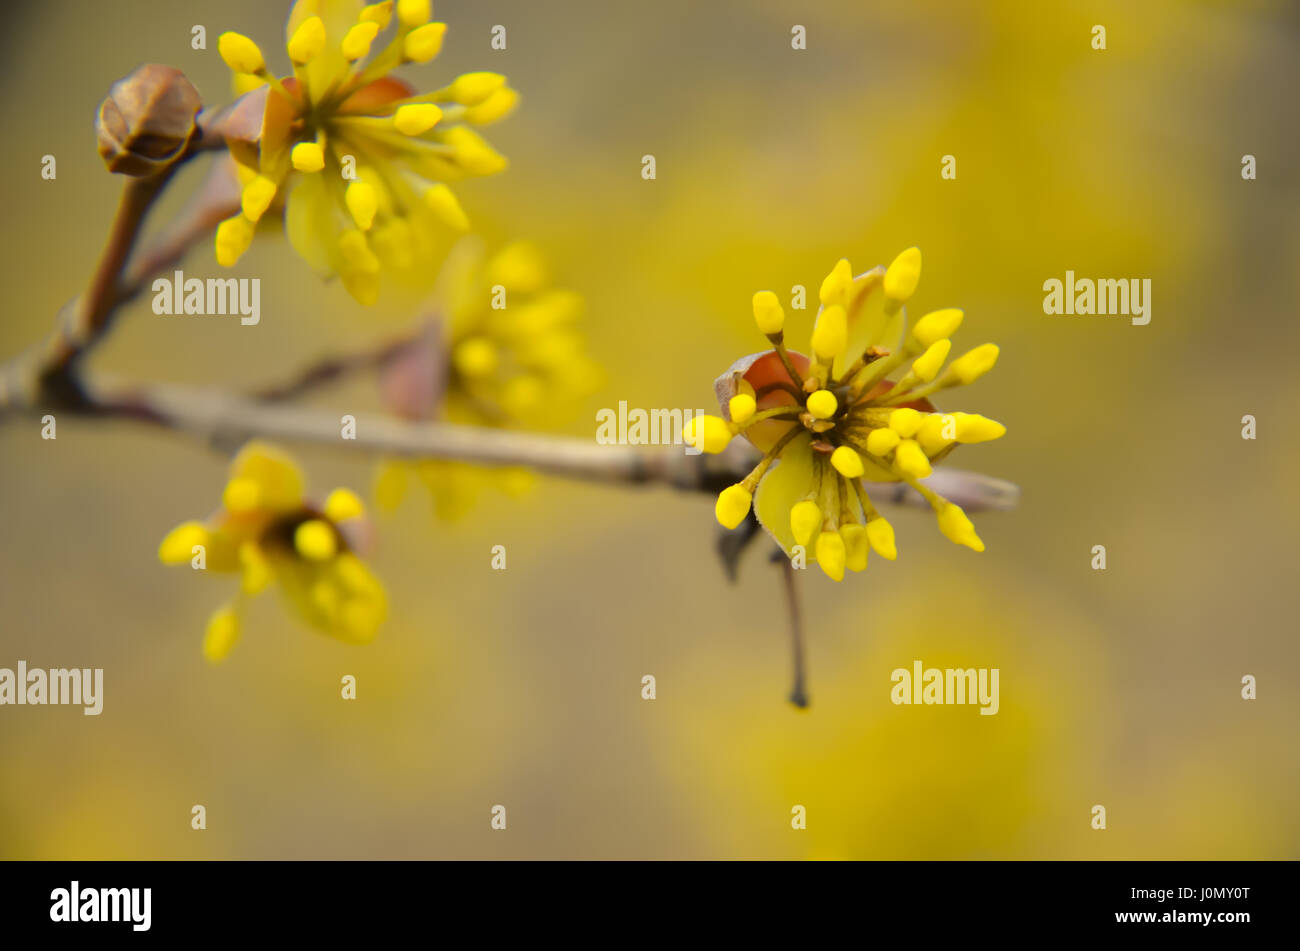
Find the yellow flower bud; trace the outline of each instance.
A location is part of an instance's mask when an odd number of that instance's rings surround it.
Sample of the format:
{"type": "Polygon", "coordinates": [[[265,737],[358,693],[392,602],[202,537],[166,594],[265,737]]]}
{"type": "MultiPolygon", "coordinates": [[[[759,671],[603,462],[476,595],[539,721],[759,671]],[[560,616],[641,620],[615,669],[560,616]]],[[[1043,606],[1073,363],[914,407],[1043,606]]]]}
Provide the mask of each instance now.
{"type": "Polygon", "coordinates": [[[809,499],[795,504],[791,509],[790,514],[791,529],[797,543],[807,548],[821,530],[824,520],[824,516],[817,502],[809,499]]]}
{"type": "Polygon", "coordinates": [[[269,586],[274,577],[272,569],[265,555],[255,542],[249,541],[241,544],[238,554],[241,568],[240,589],[245,595],[256,595],[269,586]]]}
{"type": "Polygon", "coordinates": [[[220,223],[216,229],[215,242],[215,251],[218,264],[225,267],[233,266],[248,248],[253,240],[254,232],[254,224],[244,217],[241,213],[220,223]]]}
{"type": "Polygon", "coordinates": [[[696,415],[683,427],[683,436],[685,443],[707,453],[714,454],[722,452],[730,442],[733,434],[727,422],[719,417],[710,415],[696,415]]]}
{"type": "Polygon", "coordinates": [[[294,146],[291,152],[291,161],[295,169],[301,172],[310,173],[318,172],[324,168],[325,162],[323,146],[316,142],[300,142],[294,146]]]}
{"type": "Polygon", "coordinates": [[[823,306],[828,307],[832,305],[847,306],[849,295],[853,280],[851,265],[847,259],[841,258],[823,281],[819,291],[819,298],[823,306]]]}
{"type": "Polygon", "coordinates": [[[378,259],[370,249],[364,234],[360,230],[350,229],[340,234],[338,241],[338,249],[351,270],[361,274],[377,274],[380,269],[380,263],[378,259]]]}
{"type": "Polygon", "coordinates": [[[923,421],[923,414],[911,407],[902,407],[892,410],[889,419],[889,428],[904,438],[913,436],[919,429],[923,421]]]}
{"type": "Polygon", "coordinates": [[[930,475],[932,470],[929,460],[922,449],[918,442],[912,439],[903,439],[895,450],[895,463],[901,471],[917,479],[924,478],[930,475]]]}
{"type": "Polygon", "coordinates": [[[843,540],[846,552],[846,565],[850,571],[861,572],[867,568],[869,549],[865,526],[856,522],[840,526],[839,534],[843,540]]]}
{"type": "Polygon", "coordinates": [[[223,505],[226,510],[234,514],[246,514],[256,511],[263,501],[263,493],[260,485],[254,479],[244,477],[230,480],[223,490],[223,505]]]}
{"type": "Polygon", "coordinates": [[[912,336],[922,348],[930,347],[942,339],[950,337],[960,326],[965,313],[959,308],[947,308],[928,313],[917,321],[912,331],[912,336]]]}
{"type": "Polygon", "coordinates": [[[506,79],[502,74],[485,71],[479,71],[460,75],[452,83],[450,89],[452,97],[456,102],[466,106],[473,106],[484,101],[495,92],[504,86],[506,79]]]}
{"type": "Polygon", "coordinates": [[[894,531],[891,524],[884,517],[878,517],[868,522],[866,526],[867,539],[872,549],[876,551],[880,556],[888,560],[895,560],[897,556],[894,531]]]}
{"type": "Polygon", "coordinates": [[[817,537],[816,546],[816,555],[818,563],[826,575],[837,582],[843,580],[847,558],[846,547],[843,539],[837,532],[823,532],[817,537]]]}
{"type": "Polygon", "coordinates": [[[976,443],[993,440],[999,438],[1005,434],[1006,428],[1003,424],[978,414],[955,413],[957,441],[963,443],[976,443]]]}
{"type": "Polygon", "coordinates": [[[884,277],[883,285],[886,296],[898,302],[906,302],[913,294],[919,281],[921,266],[921,253],[918,247],[912,247],[900,253],[889,266],[884,277]]]}
{"type": "Polygon", "coordinates": [[[311,16],[301,23],[287,43],[287,51],[292,62],[300,66],[308,64],[322,52],[326,43],[326,29],[320,16],[311,16]]]}
{"type": "Polygon", "coordinates": [[[813,393],[807,398],[806,406],[809,413],[819,419],[828,419],[836,414],[838,407],[838,400],[832,392],[824,389],[813,393]]]}
{"type": "Polygon", "coordinates": [[[220,609],[211,616],[205,630],[202,650],[205,659],[211,663],[216,663],[224,659],[238,641],[240,634],[240,618],[233,608],[227,606],[220,609]]]}
{"type": "Polygon", "coordinates": [[[715,515],[719,523],[727,529],[735,529],[748,515],[752,502],[752,494],[739,483],[726,488],[719,494],[715,506],[715,515]]]}
{"type": "Polygon", "coordinates": [[[324,514],[332,521],[336,523],[364,515],[365,511],[364,504],[356,494],[347,488],[335,488],[327,498],[324,507],[324,514]]]}
{"type": "Polygon", "coordinates": [[[756,401],[752,395],[738,393],[729,400],[728,409],[732,423],[743,424],[756,412],[756,401]]]}
{"type": "Polygon", "coordinates": [[[343,38],[341,45],[342,54],[347,61],[352,62],[364,58],[370,51],[371,44],[378,34],[379,28],[377,23],[365,21],[356,24],[350,28],[343,38]]]}
{"type": "Polygon", "coordinates": [[[334,529],[327,523],[319,519],[309,519],[298,526],[294,533],[294,547],[301,556],[310,561],[327,561],[335,555],[338,547],[334,529]]]}
{"type": "Polygon", "coordinates": [[[818,316],[811,339],[812,349],[821,360],[828,363],[840,356],[844,352],[847,341],[847,314],[842,306],[836,304],[825,307],[818,316]]]}
{"type": "Polygon", "coordinates": [[[997,345],[988,342],[975,348],[953,362],[950,366],[948,372],[962,384],[968,384],[973,382],[993,368],[999,355],[999,349],[997,345]]]}
{"type": "Polygon", "coordinates": [[[963,545],[981,553],[986,547],[975,531],[973,525],[960,506],[950,502],[945,502],[937,513],[939,527],[943,534],[955,543],[963,545]]]}
{"type": "Polygon", "coordinates": [[[497,121],[509,114],[518,103],[519,95],[517,91],[508,87],[503,87],[490,95],[487,99],[476,105],[466,108],[462,116],[463,121],[476,125],[487,125],[497,121]]]}
{"type": "Polygon", "coordinates": [[[470,227],[470,222],[458,200],[450,188],[445,184],[440,183],[429,188],[424,194],[424,200],[426,204],[439,220],[454,230],[461,231],[467,231],[470,227]]]}
{"type": "Polygon", "coordinates": [[[923,355],[915,360],[910,371],[922,382],[930,382],[937,374],[947,357],[951,347],[951,341],[945,338],[936,341],[927,348],[923,355]]]}
{"type": "Polygon", "coordinates": [[[956,440],[956,417],[950,414],[932,413],[925,417],[920,428],[915,436],[916,440],[927,455],[933,455],[950,445],[956,440]]]}
{"type": "Polygon", "coordinates": [[[397,0],[397,14],[399,21],[403,26],[414,27],[427,23],[431,15],[431,5],[430,0],[397,0]]]}
{"type": "Polygon", "coordinates": [[[483,337],[474,337],[464,341],[457,346],[453,355],[453,362],[456,368],[464,377],[473,378],[485,376],[494,372],[498,365],[498,356],[496,347],[491,341],[483,337]]]}
{"type": "Polygon", "coordinates": [[[833,451],[831,458],[831,465],[842,475],[848,479],[858,479],[864,474],[864,466],[860,455],[852,448],[848,446],[840,446],[833,451]]]}
{"type": "Polygon", "coordinates": [[[867,451],[873,455],[883,457],[895,449],[901,438],[894,429],[882,427],[872,430],[867,437],[866,444],[867,451]]]}
{"type": "Polygon", "coordinates": [[[753,295],[752,304],[755,321],[760,331],[766,335],[774,335],[783,331],[784,313],[777,297],[772,291],[758,291],[753,295]]]}
{"type": "Polygon", "coordinates": [[[395,127],[403,134],[409,136],[419,135],[427,131],[439,122],[443,115],[442,111],[437,105],[421,103],[402,105],[396,111],[393,118],[395,127]]]}
{"type": "Polygon", "coordinates": [[[428,23],[413,30],[403,39],[403,53],[406,60],[418,63],[426,63],[436,57],[440,51],[446,29],[446,23],[428,23]]]}
{"type": "Polygon", "coordinates": [[[218,48],[220,56],[230,69],[238,73],[259,73],[265,69],[264,58],[258,46],[251,39],[235,32],[225,32],[219,37],[218,48]]]}
{"type": "Polygon", "coordinates": [[[387,27],[391,21],[393,5],[392,0],[386,0],[383,2],[370,4],[362,8],[359,17],[359,21],[375,23],[381,31],[387,27]]]}
{"type": "Polygon", "coordinates": [[[364,231],[371,227],[378,209],[378,197],[375,187],[367,182],[355,181],[348,184],[345,193],[345,203],[357,227],[364,231]]]}
{"type": "Polygon", "coordinates": [[[276,182],[262,175],[257,175],[244,187],[241,197],[241,208],[245,217],[254,222],[258,221],[265,212],[274,198],[277,190],[276,182]]]}
{"type": "Polygon", "coordinates": [[[190,562],[194,555],[193,550],[194,546],[207,546],[209,538],[209,533],[206,527],[196,521],[189,521],[175,527],[160,543],[158,554],[160,562],[167,564],[181,564],[190,562]]]}

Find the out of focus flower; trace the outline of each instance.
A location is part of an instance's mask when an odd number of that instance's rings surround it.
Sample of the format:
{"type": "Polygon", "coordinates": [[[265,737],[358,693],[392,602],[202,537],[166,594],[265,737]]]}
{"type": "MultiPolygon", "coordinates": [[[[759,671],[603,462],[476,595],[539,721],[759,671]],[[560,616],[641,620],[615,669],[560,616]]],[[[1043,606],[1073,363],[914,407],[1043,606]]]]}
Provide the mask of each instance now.
{"type": "Polygon", "coordinates": [[[239,573],[241,589],[233,600],[212,615],[203,642],[203,654],[213,663],[225,657],[238,639],[244,602],[276,581],[290,603],[307,623],[331,636],[356,644],[370,641],[387,615],[385,590],[357,554],[367,530],[363,502],[347,488],[334,489],[319,507],[304,498],[304,475],[290,457],[270,445],[253,441],[243,448],[232,463],[220,508],[204,522],[188,521],[174,528],[160,544],[159,557],[164,564],[192,564],[213,571],[239,573]]]}
{"type": "Polygon", "coordinates": [[[942,390],[973,382],[994,366],[999,352],[994,344],[982,344],[943,367],[964,313],[956,308],[930,312],[909,328],[904,304],[912,297],[919,279],[921,260],[919,248],[903,251],[887,269],[879,266],[854,278],[849,262],[842,258],[820,286],[820,306],[810,343],[811,357],[785,348],[783,310],[772,291],[759,291],[752,300],[756,323],[775,349],[742,358],[715,383],[724,416],[693,419],[687,439],[705,452],[719,452],[740,432],[766,455],[746,478],[720,493],[715,510],[720,524],[735,529],[753,509],[758,520],[789,554],[797,544],[834,580],[866,567],[869,549],[892,561],[896,556],[893,526],[872,506],[865,483],[906,481],[933,506],[940,530],[953,541],[981,552],[985,548],[964,511],[921,482],[956,444],[999,439],[1006,427],[981,415],[937,412],[928,397],[942,390]],[[886,377],[907,366],[893,382],[886,377]]]}
{"type": "MultiPolygon", "coordinates": [[[[436,419],[468,425],[521,428],[552,428],[570,419],[579,401],[591,394],[601,382],[601,370],[587,353],[580,322],[584,302],[576,292],[551,287],[547,266],[535,245],[517,242],[488,257],[480,240],[463,239],[450,254],[438,282],[433,303],[434,318],[421,341],[390,364],[383,377],[384,402],[393,413],[411,419],[436,419]]],[[[487,468],[449,461],[391,462],[381,464],[375,490],[381,507],[394,508],[403,498],[412,471],[429,488],[440,517],[455,518],[468,510],[486,485],[515,496],[532,485],[532,472],[517,467],[487,468]]]]}
{"type": "Polygon", "coordinates": [[[389,72],[406,63],[427,63],[438,54],[447,25],[430,21],[430,0],[403,0],[365,5],[347,0],[297,0],[287,24],[287,50],[294,74],[278,79],[268,69],[260,49],[249,38],[228,31],[219,38],[220,54],[236,75],[237,90],[255,90],[235,107],[252,112],[248,123],[228,122],[228,129],[253,128],[251,135],[226,134],[230,150],[238,164],[243,185],[241,213],[221,223],[215,236],[218,263],[232,266],[250,245],[257,222],[282,200],[287,234],[296,251],[323,276],[337,274],[357,301],[368,304],[376,301],[381,270],[427,274],[440,232],[467,230],[467,217],[446,183],[503,171],[507,162],[474,129],[506,116],[518,99],[502,75],[489,72],[466,73],[433,92],[419,93],[389,72]],[[378,36],[392,27],[387,45],[377,46],[378,36]]]}

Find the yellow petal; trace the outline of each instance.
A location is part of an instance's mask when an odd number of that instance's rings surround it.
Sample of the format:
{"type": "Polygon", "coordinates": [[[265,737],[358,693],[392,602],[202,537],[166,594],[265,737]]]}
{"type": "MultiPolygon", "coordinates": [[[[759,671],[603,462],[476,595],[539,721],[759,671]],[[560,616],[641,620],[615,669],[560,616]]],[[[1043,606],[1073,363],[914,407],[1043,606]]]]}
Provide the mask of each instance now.
{"type": "Polygon", "coordinates": [[[239,639],[241,626],[240,618],[233,607],[227,606],[218,610],[210,617],[205,630],[202,649],[205,659],[211,663],[218,663],[226,657],[239,639]]]}
{"type": "Polygon", "coordinates": [[[256,439],[247,444],[237,455],[230,468],[230,481],[244,480],[256,487],[259,507],[276,513],[301,507],[305,487],[303,475],[291,456],[276,447],[256,439]]]}
{"type": "Polygon", "coordinates": [[[769,534],[789,553],[796,543],[791,526],[791,509],[817,488],[810,437],[802,434],[793,439],[782,451],[779,458],[764,475],[755,494],[754,507],[755,515],[769,534]]]}

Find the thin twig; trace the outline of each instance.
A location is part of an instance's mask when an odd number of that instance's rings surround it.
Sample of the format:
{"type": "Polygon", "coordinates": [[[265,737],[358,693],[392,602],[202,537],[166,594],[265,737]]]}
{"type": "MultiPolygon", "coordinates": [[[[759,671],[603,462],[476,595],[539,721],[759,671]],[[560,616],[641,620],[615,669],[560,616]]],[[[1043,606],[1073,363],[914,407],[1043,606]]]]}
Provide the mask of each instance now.
{"type": "Polygon", "coordinates": [[[790,559],[782,552],[778,551],[774,557],[780,562],[783,579],[783,590],[787,604],[792,645],[793,661],[793,679],[791,691],[788,698],[792,704],[802,709],[807,708],[810,702],[806,685],[806,669],[802,614],[800,604],[794,569],[790,559]]]}

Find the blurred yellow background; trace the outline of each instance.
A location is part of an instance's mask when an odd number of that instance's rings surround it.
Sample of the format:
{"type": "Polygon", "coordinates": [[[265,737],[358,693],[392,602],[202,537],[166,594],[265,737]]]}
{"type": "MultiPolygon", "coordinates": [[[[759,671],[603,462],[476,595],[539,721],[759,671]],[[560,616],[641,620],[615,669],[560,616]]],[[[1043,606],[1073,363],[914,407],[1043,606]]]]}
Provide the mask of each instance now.
{"type": "MultiPolygon", "coordinates": [[[[1020,483],[1020,511],[976,516],[985,554],[952,546],[923,511],[897,515],[900,557],[835,586],[814,570],[800,578],[809,627],[811,710],[787,705],[789,648],[777,571],[755,550],[730,588],[714,555],[711,498],[543,481],[521,500],[488,493],[466,520],[439,524],[418,492],[382,521],[376,571],[389,585],[393,616],[373,645],[352,648],[303,629],[272,596],[255,607],[240,647],[218,668],[199,654],[202,624],[235,583],[159,566],[156,546],[166,530],[214,505],[226,460],[182,436],[66,418],[50,442],[31,418],[0,425],[0,665],[104,667],[106,702],[96,719],[71,706],[0,708],[0,858],[1295,858],[1300,847],[1300,699],[1293,540],[1300,526],[1296,304],[1300,296],[1294,91],[1300,78],[1300,22],[1294,4],[1181,2],[631,3],[442,0],[434,13],[450,25],[442,57],[410,73],[435,86],[470,68],[503,71],[523,95],[518,112],[488,132],[512,167],[457,191],[489,243],[531,238],[551,257],[558,282],[585,294],[591,347],[608,377],[568,430],[589,438],[598,407],[709,407],[714,376],[760,344],[748,308],[753,291],[816,285],[840,255],[863,271],[915,243],[926,257],[914,308],[965,307],[958,346],[998,341],[1000,366],[957,402],[1008,424],[1005,440],[956,452],[948,462],[1020,483]],[[1001,713],[890,704],[890,670],[912,664],[1001,668],[1001,713]],[[1152,279],[1152,322],[1043,315],[1043,280],[1079,276],[1152,279]],[[508,832],[488,828],[496,803],[508,806],[508,832]],[[208,830],[190,830],[192,804],[207,806],[208,830]],[[358,700],[338,698],[343,674],[358,678],[358,700]],[[657,676],[658,700],[640,700],[642,675],[657,676]],[[489,49],[492,25],[507,26],[508,49],[489,49]],[[790,829],[792,805],[808,808],[808,830],[790,829]],[[1258,418],[1258,440],[1241,440],[1242,415],[1258,418]],[[1240,699],[1244,674],[1258,677],[1258,700],[1240,699]],[[1258,157],[1258,181],[1241,180],[1245,153],[1258,157]],[[807,27],[808,50],[791,50],[792,25],[807,27]],[[1092,805],[1106,805],[1108,829],[1090,828],[1092,805]],[[1107,546],[1108,570],[1090,569],[1095,544],[1107,546]],[[508,570],[490,570],[496,544],[508,548],[508,570]],[[658,180],[641,179],[644,154],[656,155],[658,180]],[[1107,27],[1107,50],[1091,48],[1093,24],[1107,27]],[[939,177],[946,154],[957,157],[957,180],[939,177]]],[[[147,60],[181,67],[211,105],[230,95],[215,37],[230,28],[256,38],[281,70],[284,7],[256,0],[46,4],[16,9],[4,34],[1,177],[7,218],[0,353],[35,342],[91,270],[121,186],[96,157],[92,117],[109,84],[147,60]],[[57,156],[58,180],[40,180],[40,156],[57,156]],[[193,25],[207,27],[208,50],[190,49],[193,25]]],[[[130,307],[92,365],[141,378],[249,387],[281,378],[311,358],[387,336],[411,316],[392,305],[365,311],[272,238],[258,241],[235,273],[262,277],[262,323],[155,319],[146,298],[130,307]]],[[[373,460],[323,448],[299,453],[314,489],[370,486],[373,460]]],[[[375,404],[362,380],[319,399],[342,412],[375,404]]],[[[215,276],[210,246],[186,259],[187,273],[215,276]]],[[[173,210],[200,173],[190,168],[160,211],[173,210]]],[[[809,311],[789,328],[802,341],[809,311]]]]}

